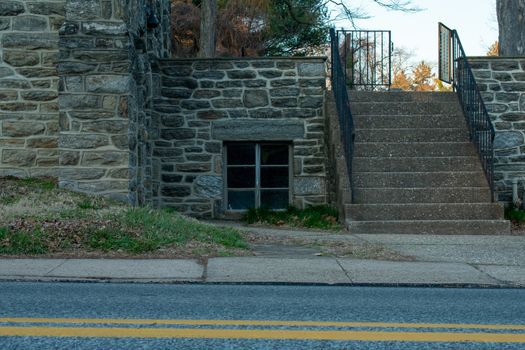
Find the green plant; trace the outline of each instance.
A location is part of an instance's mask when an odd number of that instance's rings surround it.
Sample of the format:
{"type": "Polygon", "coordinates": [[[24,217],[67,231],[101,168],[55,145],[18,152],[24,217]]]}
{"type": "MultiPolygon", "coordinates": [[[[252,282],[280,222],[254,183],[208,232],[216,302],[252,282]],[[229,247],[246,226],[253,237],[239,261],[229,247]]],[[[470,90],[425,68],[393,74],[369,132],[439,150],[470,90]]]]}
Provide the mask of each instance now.
{"type": "Polygon", "coordinates": [[[525,221],[525,210],[519,209],[512,205],[511,205],[505,208],[504,216],[505,214],[505,219],[510,220],[517,223],[521,223],[525,221]]]}
{"type": "Polygon", "coordinates": [[[33,230],[32,232],[20,231],[14,231],[4,227],[0,229],[0,253],[5,254],[44,254],[48,252],[47,246],[45,245],[42,232],[38,229],[33,230]]]}
{"type": "Polygon", "coordinates": [[[318,205],[314,206],[309,206],[304,209],[299,209],[295,207],[291,206],[285,211],[273,211],[267,208],[249,209],[243,217],[244,221],[250,224],[257,223],[263,223],[273,225],[286,225],[300,227],[327,229],[339,229],[340,225],[337,224],[338,216],[338,212],[336,209],[326,205],[318,205]]]}

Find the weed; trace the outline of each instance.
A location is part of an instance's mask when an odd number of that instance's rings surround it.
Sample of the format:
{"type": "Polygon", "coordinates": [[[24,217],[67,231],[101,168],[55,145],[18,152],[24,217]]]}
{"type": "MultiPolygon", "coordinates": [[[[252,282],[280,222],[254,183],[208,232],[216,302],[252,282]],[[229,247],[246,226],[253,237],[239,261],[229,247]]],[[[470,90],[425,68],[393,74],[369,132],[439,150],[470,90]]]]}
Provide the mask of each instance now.
{"type": "Polygon", "coordinates": [[[510,220],[519,224],[520,224],[525,221],[525,210],[520,209],[513,206],[509,206],[505,208],[505,219],[510,220]]]}
{"type": "Polygon", "coordinates": [[[249,209],[242,219],[249,224],[258,223],[264,223],[272,225],[286,225],[300,227],[327,229],[340,229],[340,225],[337,224],[338,214],[337,210],[327,205],[318,205],[316,206],[309,206],[304,209],[299,209],[292,206],[285,211],[273,211],[266,208],[253,209],[249,209]]]}
{"type": "Polygon", "coordinates": [[[21,231],[14,231],[4,227],[5,228],[0,228],[0,254],[43,254],[49,252],[45,244],[42,232],[38,229],[31,232],[21,231]]]}

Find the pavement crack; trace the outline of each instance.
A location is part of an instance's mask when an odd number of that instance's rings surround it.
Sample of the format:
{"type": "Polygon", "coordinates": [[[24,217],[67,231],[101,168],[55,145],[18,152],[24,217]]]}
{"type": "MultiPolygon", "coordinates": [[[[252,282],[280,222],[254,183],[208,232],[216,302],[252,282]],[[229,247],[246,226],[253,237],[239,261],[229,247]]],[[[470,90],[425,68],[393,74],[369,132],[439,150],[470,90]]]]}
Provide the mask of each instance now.
{"type": "Polygon", "coordinates": [[[472,264],[467,263],[466,265],[470,266],[475,269],[482,274],[491,279],[495,281],[499,284],[503,286],[514,286],[515,284],[513,282],[509,281],[502,280],[493,276],[487,272],[480,269],[480,265],[472,264]]]}
{"type": "Polygon", "coordinates": [[[69,259],[64,259],[63,261],[56,266],[55,266],[45,273],[44,276],[46,276],[50,274],[57,269],[65,264],[69,259]]]}
{"type": "Polygon", "coordinates": [[[335,260],[336,262],[342,270],[349,281],[349,283],[353,283],[353,281],[348,272],[349,271],[346,271],[340,262],[339,259],[336,258],[335,260]]]}

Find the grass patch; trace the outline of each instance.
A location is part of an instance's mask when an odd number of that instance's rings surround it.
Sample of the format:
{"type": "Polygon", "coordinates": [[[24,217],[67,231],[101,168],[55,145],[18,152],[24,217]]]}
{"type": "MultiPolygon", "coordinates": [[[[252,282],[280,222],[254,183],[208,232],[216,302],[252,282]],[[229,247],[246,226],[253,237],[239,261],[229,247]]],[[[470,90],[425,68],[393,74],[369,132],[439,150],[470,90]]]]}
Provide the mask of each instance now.
{"type": "Polygon", "coordinates": [[[249,209],[243,217],[244,221],[250,224],[260,223],[281,226],[303,227],[307,228],[330,229],[340,229],[342,226],[337,223],[338,217],[338,212],[335,208],[325,205],[320,205],[316,206],[309,206],[304,209],[299,209],[295,207],[290,207],[285,211],[273,211],[265,208],[253,209],[249,209]]]}
{"type": "Polygon", "coordinates": [[[504,215],[505,219],[509,220],[517,224],[522,224],[525,220],[525,210],[519,209],[513,206],[509,206],[505,208],[504,215]]]}
{"type": "Polygon", "coordinates": [[[216,256],[248,248],[241,233],[237,229],[209,225],[187,217],[170,210],[143,208],[136,208],[103,197],[89,196],[57,188],[56,182],[48,180],[0,178],[0,248],[0,254],[36,255],[41,254],[58,254],[65,253],[77,256],[96,256],[97,251],[105,256],[149,254],[155,256],[160,254],[164,257],[189,257],[216,256]],[[14,195],[18,200],[12,200],[14,195]]]}

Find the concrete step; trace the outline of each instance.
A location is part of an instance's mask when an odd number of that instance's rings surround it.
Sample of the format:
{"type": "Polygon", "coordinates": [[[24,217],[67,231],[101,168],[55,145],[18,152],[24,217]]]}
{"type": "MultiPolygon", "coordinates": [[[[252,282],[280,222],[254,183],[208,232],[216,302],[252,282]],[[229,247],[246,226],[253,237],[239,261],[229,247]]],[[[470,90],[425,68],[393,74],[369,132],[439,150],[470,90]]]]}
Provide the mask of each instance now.
{"type": "Polygon", "coordinates": [[[347,226],[350,232],[354,234],[358,233],[377,234],[441,234],[486,235],[506,235],[510,234],[510,222],[505,220],[408,220],[406,221],[347,221],[347,226]]]}
{"type": "Polygon", "coordinates": [[[491,198],[490,189],[486,187],[453,187],[451,188],[354,188],[354,199],[355,203],[368,204],[419,203],[479,203],[490,202],[491,198]]]}
{"type": "Polygon", "coordinates": [[[496,203],[419,203],[397,204],[349,204],[345,205],[346,218],[353,221],[371,221],[378,220],[382,221],[399,220],[474,220],[503,219],[503,206],[496,203]]]}
{"type": "Polygon", "coordinates": [[[377,92],[355,91],[349,91],[349,97],[350,103],[357,102],[453,102],[457,103],[458,99],[457,94],[453,92],[417,92],[399,91],[377,92]]]}
{"type": "Polygon", "coordinates": [[[456,142],[469,141],[468,131],[463,128],[444,128],[422,129],[410,128],[412,129],[359,129],[355,131],[355,142],[456,142]]]}
{"type": "Polygon", "coordinates": [[[390,143],[386,142],[368,143],[362,143],[356,142],[354,145],[354,157],[420,157],[443,156],[474,156],[477,154],[473,144],[469,142],[446,142],[439,143],[431,142],[409,143],[390,143]]]}
{"type": "Polygon", "coordinates": [[[357,188],[361,187],[366,188],[412,188],[445,187],[482,187],[487,186],[487,182],[483,173],[478,171],[472,172],[454,171],[456,172],[393,172],[389,173],[385,172],[362,172],[353,174],[353,186],[357,188]]]}
{"type": "Polygon", "coordinates": [[[355,129],[386,129],[423,128],[465,128],[466,131],[466,125],[465,118],[461,115],[401,115],[397,116],[387,115],[358,115],[353,116],[355,129]]]}
{"type": "Polygon", "coordinates": [[[477,156],[465,156],[463,157],[354,157],[352,163],[352,168],[354,173],[361,172],[420,172],[453,171],[457,170],[468,171],[482,171],[481,165],[477,156]]]}
{"type": "Polygon", "coordinates": [[[427,102],[425,103],[417,102],[350,102],[350,108],[353,115],[414,115],[427,114],[431,115],[436,114],[458,114],[462,113],[461,107],[459,103],[437,102],[427,102]]]}

